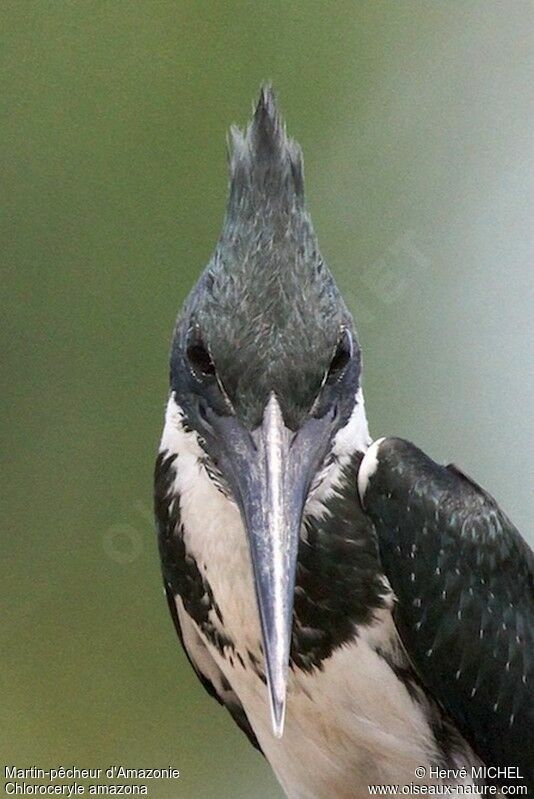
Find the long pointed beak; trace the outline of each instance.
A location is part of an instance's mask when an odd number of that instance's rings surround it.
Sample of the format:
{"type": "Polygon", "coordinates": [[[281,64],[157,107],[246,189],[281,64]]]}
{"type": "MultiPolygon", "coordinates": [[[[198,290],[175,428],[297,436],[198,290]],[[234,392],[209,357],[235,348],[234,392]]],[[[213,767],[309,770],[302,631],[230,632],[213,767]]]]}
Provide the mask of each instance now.
{"type": "Polygon", "coordinates": [[[277,397],[272,393],[266,406],[261,426],[250,434],[229,417],[218,420],[217,426],[224,442],[221,464],[240,507],[248,537],[260,621],[273,730],[277,738],[283,734],[291,640],[297,554],[304,507],[312,479],[323,459],[330,439],[332,415],[321,419],[309,418],[297,432],[292,432],[285,425],[277,397]]]}
{"type": "Polygon", "coordinates": [[[260,621],[273,731],[279,739],[283,734],[289,664],[297,556],[304,507],[311,483],[326,454],[331,438],[336,413],[335,408],[319,419],[310,416],[296,433],[286,427],[276,395],[272,393],[265,408],[262,424],[250,434],[234,417],[209,414],[210,434],[216,437],[220,453],[220,467],[229,483],[240,510],[248,537],[260,621]]]}
{"type": "Polygon", "coordinates": [[[262,478],[243,509],[248,533],[262,633],[274,736],[281,737],[284,725],[288,668],[289,663],[296,562],[304,500],[302,480],[297,485],[291,480],[290,451],[293,435],[284,425],[282,414],[276,396],[272,394],[264,412],[263,423],[256,436],[260,470],[262,478]]]}

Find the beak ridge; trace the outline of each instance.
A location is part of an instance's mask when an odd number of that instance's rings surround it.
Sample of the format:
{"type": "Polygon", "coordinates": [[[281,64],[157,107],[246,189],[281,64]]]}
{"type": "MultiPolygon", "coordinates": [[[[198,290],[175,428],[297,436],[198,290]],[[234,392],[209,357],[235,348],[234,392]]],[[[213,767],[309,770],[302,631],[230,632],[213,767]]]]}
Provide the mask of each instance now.
{"type": "Polygon", "coordinates": [[[259,525],[249,524],[249,533],[257,599],[261,624],[273,730],[276,737],[282,737],[284,724],[291,636],[296,560],[300,525],[301,507],[294,508],[288,488],[289,451],[293,435],[284,424],[282,413],[276,395],[272,392],[265,408],[262,424],[255,435],[263,478],[259,525]]]}
{"type": "Polygon", "coordinates": [[[212,413],[212,423],[224,445],[221,464],[237,499],[247,533],[260,623],[273,732],[276,737],[282,737],[284,726],[291,640],[297,555],[304,507],[312,479],[321,462],[328,443],[334,415],[330,413],[319,419],[310,417],[298,431],[292,432],[285,424],[277,396],[272,392],[265,407],[261,424],[252,432],[247,431],[232,417],[217,417],[212,413]]]}

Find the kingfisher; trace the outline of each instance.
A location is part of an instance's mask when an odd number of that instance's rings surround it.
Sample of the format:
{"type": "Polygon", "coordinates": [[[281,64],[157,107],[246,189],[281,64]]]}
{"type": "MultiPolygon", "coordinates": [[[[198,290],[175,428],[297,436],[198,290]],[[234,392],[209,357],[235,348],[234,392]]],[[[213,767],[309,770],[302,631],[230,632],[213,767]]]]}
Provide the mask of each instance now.
{"type": "Polygon", "coordinates": [[[212,257],[186,301],[174,329],[170,357],[170,390],[155,473],[155,510],[165,593],[176,631],[193,669],[209,694],[225,706],[252,744],[264,754],[289,799],[340,799],[369,796],[369,785],[394,783],[415,796],[422,782],[452,796],[519,778],[534,791],[534,556],[523,538],[492,497],[457,467],[439,465],[409,441],[391,437],[370,439],[362,389],[362,357],[353,319],[321,254],[305,203],[301,149],[287,134],[271,86],[264,86],[247,130],[230,129],[229,193],[223,229],[212,257]]]}

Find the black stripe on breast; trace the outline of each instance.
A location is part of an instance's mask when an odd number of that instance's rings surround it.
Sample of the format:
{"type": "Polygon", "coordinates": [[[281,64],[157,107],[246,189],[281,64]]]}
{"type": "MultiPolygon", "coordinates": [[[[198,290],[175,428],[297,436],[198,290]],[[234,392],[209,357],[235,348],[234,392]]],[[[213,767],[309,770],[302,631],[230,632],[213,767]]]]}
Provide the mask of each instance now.
{"type": "Polygon", "coordinates": [[[178,594],[182,599],[186,611],[209,641],[223,654],[234,651],[234,642],[227,636],[220,632],[210,619],[210,611],[213,611],[222,625],[223,617],[210,586],[201,573],[195,560],[186,550],[183,537],[183,530],[181,522],[179,496],[173,493],[172,488],[176,455],[164,452],[158,455],[155,470],[155,511],[158,533],[158,542],[165,584],[172,595],[178,594]]]}
{"type": "Polygon", "coordinates": [[[357,493],[357,471],[362,455],[357,452],[344,470],[339,488],[325,502],[325,513],[321,518],[307,517],[304,522],[304,537],[300,543],[297,567],[291,660],[293,667],[308,671],[322,667],[322,662],[338,648],[356,637],[358,625],[367,625],[372,622],[375,611],[386,606],[387,592],[384,586],[373,525],[362,510],[357,493]]]}

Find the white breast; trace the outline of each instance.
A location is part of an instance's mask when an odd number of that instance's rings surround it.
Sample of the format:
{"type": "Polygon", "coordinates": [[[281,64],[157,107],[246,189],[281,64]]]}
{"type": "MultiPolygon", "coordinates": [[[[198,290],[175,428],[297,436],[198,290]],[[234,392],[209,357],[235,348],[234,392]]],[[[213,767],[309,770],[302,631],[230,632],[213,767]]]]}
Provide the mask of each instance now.
{"type": "MultiPolygon", "coordinates": [[[[338,649],[324,663],[324,668],[309,674],[300,671],[290,673],[285,728],[282,740],[273,737],[266,687],[250,666],[249,652],[261,662],[259,625],[247,542],[238,507],[217,489],[199,462],[202,453],[194,433],[185,432],[181,423],[181,411],[170,398],[161,448],[177,453],[175,487],[178,494],[186,548],[209,583],[222,615],[225,633],[235,642],[236,650],[232,659],[224,656],[204,638],[205,644],[241,702],[265,755],[290,799],[340,799],[369,796],[368,785],[374,783],[408,784],[416,780],[414,773],[416,766],[425,766],[435,759],[435,752],[428,751],[431,738],[423,708],[416,703],[375,648],[378,643],[387,650],[396,636],[390,610],[381,611],[373,625],[359,630],[359,636],[351,643],[338,649]]],[[[307,504],[306,512],[319,516],[322,511],[322,501],[334,488],[341,467],[355,445],[364,450],[369,443],[366,424],[353,418],[336,443],[340,459],[307,504]]],[[[213,611],[211,621],[223,630],[213,611]]],[[[362,401],[359,406],[365,420],[362,401]]]]}

